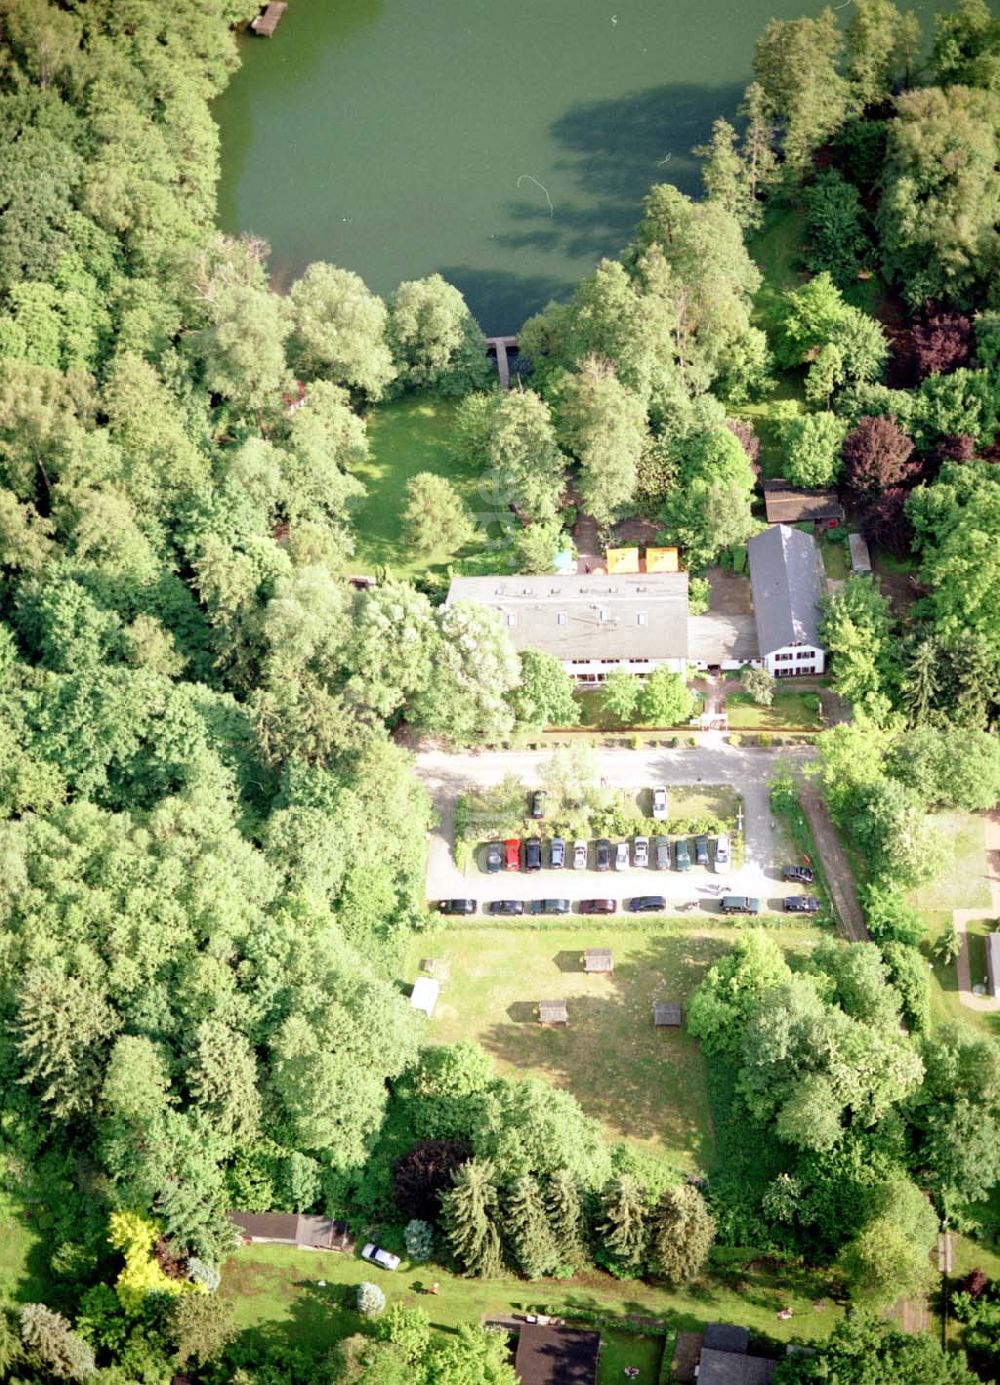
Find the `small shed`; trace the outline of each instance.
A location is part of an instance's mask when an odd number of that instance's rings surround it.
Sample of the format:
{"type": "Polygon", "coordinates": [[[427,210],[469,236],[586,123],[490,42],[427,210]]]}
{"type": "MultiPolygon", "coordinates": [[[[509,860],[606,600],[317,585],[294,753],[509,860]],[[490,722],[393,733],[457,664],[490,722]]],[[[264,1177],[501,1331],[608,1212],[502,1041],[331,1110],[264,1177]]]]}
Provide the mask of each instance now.
{"type": "Polygon", "coordinates": [[[849,536],[849,542],[852,572],[856,574],[871,574],[872,568],[870,553],[868,545],[862,535],[852,532],[849,536]]]}
{"type": "Polygon", "coordinates": [[[606,565],[608,574],[636,573],[640,572],[639,551],[637,547],[628,548],[610,548],[606,550],[606,565]]]}
{"type": "Polygon", "coordinates": [[[844,521],[844,510],[833,492],[793,486],[784,478],[772,478],[762,481],[767,522],[771,524],[786,524],[791,525],[810,522],[821,528],[834,528],[844,521]]]}
{"type": "Polygon", "coordinates": [[[549,1000],[551,1001],[540,1001],[538,1005],[538,1012],[539,1022],[544,1025],[568,1025],[568,1011],[564,1001],[549,1000]]]}
{"type": "Polygon", "coordinates": [[[1000,933],[992,932],[986,935],[986,951],[989,995],[995,998],[1000,998],[1000,933]]]}
{"type": "Polygon", "coordinates": [[[412,989],[410,1000],[411,1008],[421,1011],[431,1018],[440,992],[440,983],[436,980],[429,977],[420,977],[415,982],[412,989]]]}
{"type": "Polygon", "coordinates": [[[714,1322],[706,1326],[704,1337],[704,1346],[711,1350],[742,1354],[747,1353],[749,1346],[749,1333],[747,1329],[736,1325],[714,1322]]]}
{"type": "Polygon", "coordinates": [[[591,948],[584,951],[584,969],[586,973],[601,973],[612,974],[614,969],[613,964],[613,954],[611,948],[591,948]]]}
{"type": "Polygon", "coordinates": [[[680,571],[679,562],[679,549],[673,545],[668,547],[647,547],[645,557],[646,573],[675,572],[680,571]]]}
{"type": "Polygon", "coordinates": [[[250,28],[257,36],[272,37],[280,20],[287,8],[286,0],[271,0],[256,18],[251,21],[250,28]]]}
{"type": "Polygon", "coordinates": [[[679,1003],[667,1002],[655,1002],[654,1007],[654,1024],[656,1028],[681,1028],[683,1016],[682,1007],[679,1003]]]}

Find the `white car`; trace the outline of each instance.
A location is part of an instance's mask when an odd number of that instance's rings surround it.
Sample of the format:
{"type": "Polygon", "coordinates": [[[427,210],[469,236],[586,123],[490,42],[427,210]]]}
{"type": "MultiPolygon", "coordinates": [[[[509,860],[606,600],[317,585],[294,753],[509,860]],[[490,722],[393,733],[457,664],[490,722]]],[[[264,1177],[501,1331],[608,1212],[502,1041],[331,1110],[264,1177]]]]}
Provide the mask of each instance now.
{"type": "Polygon", "coordinates": [[[665,820],[668,815],[668,805],[667,790],[665,786],[655,786],[652,791],[652,815],[655,820],[665,820]]]}
{"type": "Polygon", "coordinates": [[[636,836],[634,840],[633,857],[633,863],[635,867],[647,867],[649,863],[648,848],[649,850],[649,839],[645,836],[636,836]]]}
{"type": "Polygon", "coordinates": [[[575,841],[573,849],[573,869],[586,869],[588,862],[588,847],[586,841],[575,841]]]}
{"type": "Polygon", "coordinates": [[[367,1243],[360,1254],[362,1258],[389,1271],[395,1271],[400,1266],[400,1257],[377,1247],[374,1243],[367,1243]]]}
{"type": "Polygon", "coordinates": [[[720,835],[717,839],[716,843],[715,858],[715,870],[718,871],[723,868],[727,867],[730,863],[730,841],[728,836],[724,835],[720,835]]]}
{"type": "Polygon", "coordinates": [[[615,869],[620,871],[628,868],[629,864],[629,846],[627,842],[621,842],[617,844],[615,862],[615,869]]]}

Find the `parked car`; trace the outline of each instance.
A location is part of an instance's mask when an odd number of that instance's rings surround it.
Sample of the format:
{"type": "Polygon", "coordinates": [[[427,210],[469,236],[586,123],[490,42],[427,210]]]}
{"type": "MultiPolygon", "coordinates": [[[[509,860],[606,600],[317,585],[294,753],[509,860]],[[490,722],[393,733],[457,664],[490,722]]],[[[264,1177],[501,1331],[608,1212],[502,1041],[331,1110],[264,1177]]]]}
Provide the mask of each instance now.
{"type": "Polygon", "coordinates": [[[818,912],[820,906],[817,898],[809,895],[787,896],[784,903],[786,912],[811,914],[818,912]]]}
{"type": "Polygon", "coordinates": [[[738,913],[756,915],[761,912],[761,903],[758,898],[732,895],[722,897],[721,904],[722,911],[727,914],[734,914],[738,913]]]}
{"type": "Polygon", "coordinates": [[[531,818],[537,820],[543,819],[545,814],[545,803],[547,795],[544,790],[539,789],[531,792],[529,801],[531,818]]]}
{"type": "Polygon", "coordinates": [[[542,867],[542,846],[541,839],[537,837],[527,838],[525,845],[525,870],[529,872],[539,871],[542,867]]]}
{"type": "Polygon", "coordinates": [[[612,843],[607,839],[598,839],[596,843],[596,869],[599,871],[605,871],[611,869],[612,859],[612,843]]]}
{"type": "Polygon", "coordinates": [[[665,897],[656,895],[633,897],[629,905],[630,911],[635,913],[650,912],[663,912],[666,907],[665,897]]]}
{"type": "Polygon", "coordinates": [[[701,866],[708,866],[709,862],[709,844],[707,836],[699,835],[694,838],[694,846],[695,864],[701,866]]]}
{"type": "Polygon", "coordinates": [[[571,910],[571,901],[567,899],[545,899],[530,901],[528,912],[532,915],[555,914],[568,914],[571,910]]]}
{"type": "Polygon", "coordinates": [[[653,843],[655,856],[656,868],[662,870],[669,870],[671,861],[670,844],[670,839],[665,836],[656,836],[653,843]]]}
{"type": "Polygon", "coordinates": [[[782,872],[783,880],[805,884],[812,884],[814,880],[814,872],[812,868],[802,865],[790,864],[784,866],[782,872]]]}
{"type": "Polygon", "coordinates": [[[612,899],[588,899],[580,901],[579,912],[584,915],[603,914],[614,914],[617,910],[617,902],[612,899]]]}
{"type": "Polygon", "coordinates": [[[665,786],[655,786],[652,791],[652,815],[655,820],[666,820],[668,813],[668,803],[667,790],[665,786]]]}
{"type": "Polygon", "coordinates": [[[520,840],[512,838],[504,841],[504,869],[508,871],[516,871],[520,869],[521,859],[520,860],[521,845],[520,840]]]}
{"type": "Polygon", "coordinates": [[[717,839],[716,843],[715,860],[715,868],[717,872],[730,864],[730,838],[726,835],[720,835],[717,839]]]}
{"type": "Polygon", "coordinates": [[[692,864],[687,840],[683,838],[678,838],[675,843],[675,866],[678,871],[686,871],[690,869],[692,864]]]}
{"type": "Polygon", "coordinates": [[[551,840],[549,850],[549,864],[550,868],[559,869],[563,868],[565,864],[565,855],[566,845],[564,839],[554,836],[551,840]]]}
{"type": "Polygon", "coordinates": [[[443,915],[470,915],[476,913],[479,904],[473,899],[445,899],[438,902],[438,911],[443,915]]]}
{"type": "Polygon", "coordinates": [[[635,836],[633,848],[633,864],[637,867],[647,867],[649,863],[649,839],[645,836],[635,836]]]}
{"type": "Polygon", "coordinates": [[[488,914],[496,916],[521,916],[524,912],[524,902],[520,900],[496,900],[489,903],[488,908],[488,914]]]}
{"type": "Polygon", "coordinates": [[[504,853],[503,843],[499,841],[489,842],[486,849],[486,869],[487,873],[496,873],[500,871],[503,865],[504,853]]]}
{"type": "Polygon", "coordinates": [[[573,851],[573,869],[586,869],[588,862],[588,849],[586,841],[575,841],[573,851]]]}
{"type": "Polygon", "coordinates": [[[627,869],[629,865],[629,846],[627,842],[619,842],[616,847],[615,858],[615,870],[619,871],[627,869]]]}
{"type": "Polygon", "coordinates": [[[361,1251],[361,1258],[389,1271],[395,1271],[400,1266],[400,1257],[379,1247],[374,1243],[367,1243],[361,1251]]]}

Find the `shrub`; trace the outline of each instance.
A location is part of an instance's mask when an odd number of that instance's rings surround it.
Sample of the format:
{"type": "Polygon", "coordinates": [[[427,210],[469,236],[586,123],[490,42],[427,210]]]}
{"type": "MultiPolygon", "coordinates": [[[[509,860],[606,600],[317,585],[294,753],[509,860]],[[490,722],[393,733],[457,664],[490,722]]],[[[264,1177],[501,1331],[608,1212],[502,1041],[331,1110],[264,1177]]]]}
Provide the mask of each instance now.
{"type": "Polygon", "coordinates": [[[221,1274],[216,1267],[196,1257],[190,1257],[187,1266],[188,1279],[193,1283],[201,1287],[208,1293],[214,1293],[218,1288],[221,1281],[221,1274]]]}
{"type": "Polygon", "coordinates": [[[429,1260],[433,1251],[434,1233],[432,1225],[427,1221],[414,1218],[407,1223],[404,1233],[404,1240],[407,1253],[411,1259],[417,1262],[423,1262],[429,1260]]]}
{"type": "Polygon", "coordinates": [[[378,1285],[364,1280],[357,1286],[357,1311],[365,1317],[375,1317],[384,1311],[386,1304],[386,1298],[384,1293],[378,1285]]]}
{"type": "Polygon", "coordinates": [[[741,746],[743,738],[739,733],[730,733],[728,739],[730,745],[735,746],[741,746]]]}

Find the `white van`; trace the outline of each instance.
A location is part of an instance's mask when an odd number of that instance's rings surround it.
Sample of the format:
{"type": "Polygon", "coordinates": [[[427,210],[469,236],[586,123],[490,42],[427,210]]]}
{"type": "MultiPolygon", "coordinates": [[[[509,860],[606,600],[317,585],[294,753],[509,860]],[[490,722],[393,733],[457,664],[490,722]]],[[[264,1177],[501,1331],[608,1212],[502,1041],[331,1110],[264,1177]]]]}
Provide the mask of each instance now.
{"type": "Polygon", "coordinates": [[[715,869],[717,872],[727,867],[730,863],[730,838],[726,835],[720,835],[717,839],[716,843],[715,860],[715,869]]]}

